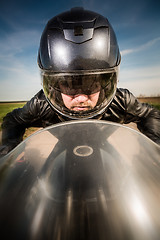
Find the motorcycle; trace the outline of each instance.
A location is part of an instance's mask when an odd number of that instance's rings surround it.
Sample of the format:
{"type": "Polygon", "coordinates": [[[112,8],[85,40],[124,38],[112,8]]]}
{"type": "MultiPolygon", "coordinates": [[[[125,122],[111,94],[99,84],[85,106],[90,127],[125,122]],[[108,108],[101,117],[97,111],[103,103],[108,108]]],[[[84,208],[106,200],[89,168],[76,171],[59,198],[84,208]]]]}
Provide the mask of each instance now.
{"type": "Polygon", "coordinates": [[[108,122],[100,120],[81,120],[61,123],[48,127],[37,132],[26,139],[8,154],[0,159],[0,232],[4,239],[12,238],[18,240],[92,240],[107,240],[105,239],[128,240],[158,240],[160,237],[160,147],[142,134],[134,130],[116,123],[108,122]]]}

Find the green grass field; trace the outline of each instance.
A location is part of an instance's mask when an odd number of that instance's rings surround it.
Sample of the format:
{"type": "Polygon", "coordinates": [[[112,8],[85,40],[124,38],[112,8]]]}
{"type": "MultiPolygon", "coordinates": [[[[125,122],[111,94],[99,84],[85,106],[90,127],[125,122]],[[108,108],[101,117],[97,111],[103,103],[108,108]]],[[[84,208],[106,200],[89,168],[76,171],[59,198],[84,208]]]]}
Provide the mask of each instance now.
{"type": "MultiPolygon", "coordinates": [[[[10,112],[16,108],[20,108],[23,107],[26,102],[19,102],[5,103],[1,102],[0,105],[0,133],[2,129],[1,130],[1,126],[4,116],[9,112],[10,112]]],[[[24,138],[28,137],[30,135],[39,128],[32,127],[34,128],[31,128],[27,129],[24,135],[24,138]]],[[[1,138],[0,140],[0,145],[1,143],[1,138]]]]}
{"type": "Polygon", "coordinates": [[[0,123],[2,123],[3,118],[7,113],[12,111],[13,109],[23,107],[25,103],[25,102],[10,103],[2,103],[4,102],[0,103],[0,123]]]}
{"type": "Polygon", "coordinates": [[[159,110],[160,110],[160,104],[152,104],[153,106],[159,110]]]}
{"type": "Polygon", "coordinates": [[[0,125],[1,125],[3,118],[7,113],[12,111],[13,109],[23,107],[23,105],[26,103],[24,102],[19,102],[15,103],[0,103],[0,125]]]}
{"type": "Polygon", "coordinates": [[[160,110],[160,97],[148,97],[144,98],[139,98],[139,101],[142,102],[147,103],[151,105],[160,110]]]}

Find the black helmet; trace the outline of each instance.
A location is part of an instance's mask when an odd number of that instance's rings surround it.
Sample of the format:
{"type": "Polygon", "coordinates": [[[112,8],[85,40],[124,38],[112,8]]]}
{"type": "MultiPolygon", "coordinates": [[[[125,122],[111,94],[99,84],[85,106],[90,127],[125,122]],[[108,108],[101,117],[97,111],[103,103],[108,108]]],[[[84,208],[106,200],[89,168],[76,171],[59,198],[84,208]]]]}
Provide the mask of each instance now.
{"type": "Polygon", "coordinates": [[[44,92],[47,99],[54,109],[63,116],[69,117],[71,119],[85,119],[100,116],[112,100],[116,92],[118,71],[120,62],[120,54],[115,34],[108,20],[97,13],[86,10],[82,8],[74,8],[51,19],[46,26],[43,32],[41,39],[38,58],[38,62],[41,72],[44,92]],[[83,101],[80,103],[75,101],[70,105],[66,105],[65,96],[69,97],[73,100],[80,95],[89,96],[89,100],[83,101]]]}

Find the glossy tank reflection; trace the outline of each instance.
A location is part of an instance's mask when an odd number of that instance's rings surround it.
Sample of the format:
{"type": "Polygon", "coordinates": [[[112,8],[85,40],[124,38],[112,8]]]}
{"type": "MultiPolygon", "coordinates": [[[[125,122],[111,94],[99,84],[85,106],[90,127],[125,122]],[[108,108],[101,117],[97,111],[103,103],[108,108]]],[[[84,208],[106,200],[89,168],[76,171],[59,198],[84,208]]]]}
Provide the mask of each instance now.
{"type": "Polygon", "coordinates": [[[64,240],[98,240],[115,239],[158,240],[160,235],[160,160],[160,147],[139,132],[117,124],[96,120],[88,120],[86,121],[74,121],[58,124],[40,131],[36,133],[21,143],[10,153],[0,160],[0,221],[1,233],[7,240],[11,235],[13,239],[41,240],[45,239],[64,240]]]}

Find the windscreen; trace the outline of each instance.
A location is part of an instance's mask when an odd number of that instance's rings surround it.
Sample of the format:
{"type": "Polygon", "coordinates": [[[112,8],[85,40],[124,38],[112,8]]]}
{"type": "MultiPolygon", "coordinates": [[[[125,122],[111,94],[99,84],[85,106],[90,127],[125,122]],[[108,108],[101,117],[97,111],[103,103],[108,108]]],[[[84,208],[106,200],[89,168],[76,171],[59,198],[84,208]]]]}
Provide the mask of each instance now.
{"type": "Polygon", "coordinates": [[[149,239],[158,240],[160,233],[160,224],[159,220],[160,212],[159,204],[160,200],[160,164],[159,160],[160,152],[160,147],[139,132],[120,125],[108,122],[95,120],[88,120],[86,121],[72,121],[58,124],[40,131],[28,138],[19,145],[10,153],[0,160],[0,219],[1,233],[5,234],[6,238],[12,237],[16,239],[26,239],[41,240],[46,239],[65,240],[82,240],[127,239],[134,240],[149,239]]]}

